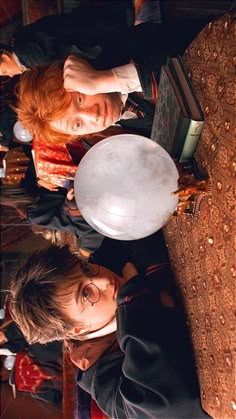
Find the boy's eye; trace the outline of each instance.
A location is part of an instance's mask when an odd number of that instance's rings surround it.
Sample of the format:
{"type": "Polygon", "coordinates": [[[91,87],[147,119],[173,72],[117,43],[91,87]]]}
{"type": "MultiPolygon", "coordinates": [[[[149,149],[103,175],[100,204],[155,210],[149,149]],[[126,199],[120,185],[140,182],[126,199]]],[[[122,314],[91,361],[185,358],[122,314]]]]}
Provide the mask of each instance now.
{"type": "Polygon", "coordinates": [[[81,126],[81,124],[79,120],[76,124],[76,128],[80,128],[81,126]]]}
{"type": "Polygon", "coordinates": [[[79,94],[78,103],[81,108],[82,104],[82,99],[80,95],[79,94]]]}
{"type": "Polygon", "coordinates": [[[82,293],[82,297],[83,301],[84,301],[88,300],[89,296],[89,292],[88,291],[87,286],[83,289],[82,293]]]}
{"type": "Polygon", "coordinates": [[[98,302],[100,298],[100,293],[98,288],[95,284],[91,283],[90,283],[84,287],[81,294],[83,302],[88,301],[93,305],[94,304],[98,302]]]}

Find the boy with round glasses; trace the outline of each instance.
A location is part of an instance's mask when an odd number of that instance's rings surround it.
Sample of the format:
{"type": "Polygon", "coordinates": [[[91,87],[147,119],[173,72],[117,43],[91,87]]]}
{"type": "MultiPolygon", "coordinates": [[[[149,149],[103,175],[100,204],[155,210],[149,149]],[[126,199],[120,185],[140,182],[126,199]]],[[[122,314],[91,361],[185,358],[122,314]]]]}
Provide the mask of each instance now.
{"type": "Polygon", "coordinates": [[[157,264],[150,266],[143,274],[139,274],[132,264],[126,265],[124,279],[101,265],[82,262],[65,247],[52,246],[46,250],[40,251],[32,255],[26,263],[18,272],[12,282],[10,305],[13,318],[20,326],[28,341],[45,343],[53,340],[66,339],[70,350],[72,360],[79,366],[77,376],[78,385],[90,395],[108,416],[115,418],[126,417],[159,418],[203,418],[208,416],[201,408],[198,384],[186,324],[180,307],[167,256],[163,251],[163,242],[159,235],[159,246],[155,249],[157,256],[157,264]]]}

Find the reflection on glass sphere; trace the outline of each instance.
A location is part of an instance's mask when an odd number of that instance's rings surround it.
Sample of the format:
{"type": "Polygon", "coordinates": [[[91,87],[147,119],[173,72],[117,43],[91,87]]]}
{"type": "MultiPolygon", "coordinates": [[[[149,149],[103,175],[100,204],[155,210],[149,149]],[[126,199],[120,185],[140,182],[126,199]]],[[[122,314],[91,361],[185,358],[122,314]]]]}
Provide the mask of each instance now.
{"type": "Polygon", "coordinates": [[[120,240],[130,240],[143,238],[159,230],[173,213],[178,203],[178,197],[170,194],[178,188],[178,172],[174,162],[166,151],[159,145],[147,138],[131,134],[123,134],[110,137],[101,141],[91,148],[81,161],[76,174],[74,186],[76,203],[86,221],[96,230],[106,236],[120,240]]]}
{"type": "Polygon", "coordinates": [[[13,132],[16,138],[20,141],[24,142],[28,142],[32,141],[32,136],[27,129],[26,130],[20,121],[18,121],[14,124],[13,128],[13,132]]]}

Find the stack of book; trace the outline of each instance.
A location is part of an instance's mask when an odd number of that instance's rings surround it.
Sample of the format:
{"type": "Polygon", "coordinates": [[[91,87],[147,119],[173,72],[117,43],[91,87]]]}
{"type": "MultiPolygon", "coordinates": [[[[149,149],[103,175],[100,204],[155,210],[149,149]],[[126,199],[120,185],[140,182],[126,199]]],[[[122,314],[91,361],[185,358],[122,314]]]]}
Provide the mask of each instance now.
{"type": "Polygon", "coordinates": [[[170,154],[172,158],[180,162],[185,162],[192,158],[198,143],[202,130],[204,122],[204,115],[189,78],[180,57],[170,58],[165,66],[162,67],[158,92],[158,96],[152,130],[151,139],[159,144],[170,154]]]}

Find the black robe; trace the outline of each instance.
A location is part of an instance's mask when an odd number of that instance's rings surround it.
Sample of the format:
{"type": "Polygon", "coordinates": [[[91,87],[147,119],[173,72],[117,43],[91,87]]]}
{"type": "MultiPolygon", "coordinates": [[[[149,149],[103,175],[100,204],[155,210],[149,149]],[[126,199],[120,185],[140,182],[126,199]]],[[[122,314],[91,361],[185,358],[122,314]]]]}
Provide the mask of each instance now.
{"type": "Polygon", "coordinates": [[[95,58],[108,38],[115,32],[122,32],[129,26],[133,24],[134,16],[132,4],[129,0],[117,2],[115,4],[93,4],[93,8],[83,3],[69,14],[51,15],[45,16],[30,24],[22,27],[14,36],[14,43],[13,50],[19,59],[28,69],[40,64],[48,63],[59,59],[65,59],[70,51],[72,45],[76,46],[84,56],[95,58]]]}
{"type": "Polygon", "coordinates": [[[124,418],[167,418],[171,419],[208,418],[208,414],[201,408],[199,389],[191,344],[183,309],[169,264],[167,250],[160,231],[147,238],[127,243],[121,252],[121,243],[113,241],[102,251],[103,245],[93,256],[92,260],[118,272],[127,260],[132,260],[142,273],[128,281],[120,289],[118,295],[118,307],[116,311],[117,329],[117,338],[120,350],[108,350],[89,368],[85,371],[78,369],[77,376],[78,385],[93,398],[101,409],[110,417],[119,419],[124,418]],[[162,305],[160,294],[164,291],[171,295],[175,303],[175,307],[162,305]],[[111,255],[107,254],[109,245],[111,249],[111,255]]]}
{"type": "Polygon", "coordinates": [[[45,228],[58,230],[68,232],[76,236],[79,241],[79,246],[90,253],[99,248],[104,238],[104,236],[97,232],[86,222],[82,216],[69,214],[64,206],[66,197],[67,190],[63,188],[59,188],[59,190],[55,192],[50,191],[44,188],[39,188],[39,194],[40,198],[36,205],[32,206],[27,209],[27,220],[32,224],[39,225],[45,228]]]}

